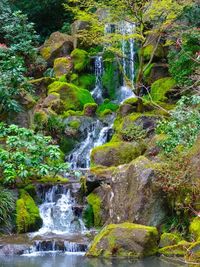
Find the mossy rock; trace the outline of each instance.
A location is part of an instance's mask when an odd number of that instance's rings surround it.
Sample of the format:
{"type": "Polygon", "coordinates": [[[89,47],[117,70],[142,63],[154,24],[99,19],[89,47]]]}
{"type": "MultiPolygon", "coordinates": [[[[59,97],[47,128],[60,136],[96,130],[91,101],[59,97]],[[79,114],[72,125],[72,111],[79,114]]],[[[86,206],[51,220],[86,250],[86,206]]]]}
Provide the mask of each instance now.
{"type": "Polygon", "coordinates": [[[178,245],[167,246],[163,248],[159,249],[159,253],[165,256],[170,257],[176,256],[179,257],[184,257],[188,249],[191,245],[192,244],[186,241],[182,241],[177,244],[178,245]]]}
{"type": "Polygon", "coordinates": [[[78,130],[81,124],[82,123],[78,120],[73,120],[69,122],[69,126],[72,127],[72,128],[77,130],[77,128],[78,130]]]}
{"type": "Polygon", "coordinates": [[[16,218],[17,232],[20,233],[24,233],[38,230],[42,225],[42,220],[39,213],[39,210],[36,204],[33,199],[26,191],[22,190],[20,194],[20,197],[17,201],[16,206],[16,218]]]}
{"type": "Polygon", "coordinates": [[[193,243],[188,249],[186,254],[185,257],[186,262],[195,264],[199,264],[195,266],[199,266],[200,264],[200,241],[197,242],[193,243]]]}
{"type": "Polygon", "coordinates": [[[55,32],[50,35],[49,39],[46,40],[44,44],[40,49],[40,52],[42,56],[48,63],[51,66],[56,58],[70,55],[70,54],[73,49],[73,42],[74,40],[72,36],[58,32],[55,32]]]}
{"type": "Polygon", "coordinates": [[[155,255],[157,251],[158,233],[157,229],[154,227],[150,227],[142,225],[130,223],[124,223],[120,224],[111,224],[105,227],[95,238],[85,256],[102,257],[130,257],[139,258],[148,256],[155,255]]]}
{"type": "MultiPolygon", "coordinates": [[[[155,46],[151,44],[147,45],[144,49],[143,47],[143,54],[145,61],[149,61],[152,55],[155,48],[155,46]]],[[[154,57],[159,58],[163,58],[165,56],[163,47],[160,45],[158,45],[157,49],[156,49],[154,57]]]]}
{"type": "Polygon", "coordinates": [[[46,77],[42,77],[42,78],[31,80],[28,82],[32,85],[33,85],[35,90],[33,91],[35,92],[37,96],[44,97],[46,97],[47,96],[48,86],[56,80],[54,78],[46,77]]]}
{"type": "Polygon", "coordinates": [[[90,91],[93,89],[94,89],[95,85],[95,75],[91,74],[85,74],[81,75],[78,79],[78,85],[82,88],[86,89],[90,91]]]}
{"type": "Polygon", "coordinates": [[[194,240],[200,239],[200,217],[195,217],[197,218],[194,218],[189,227],[190,234],[196,239],[194,240]]]}
{"type": "Polygon", "coordinates": [[[161,236],[159,246],[161,248],[174,245],[177,245],[182,239],[179,234],[173,233],[163,233],[161,236]]]}
{"type": "Polygon", "coordinates": [[[54,61],[54,72],[56,77],[60,77],[64,75],[69,74],[72,69],[73,66],[71,57],[62,57],[60,58],[56,58],[54,61]]]}
{"type": "Polygon", "coordinates": [[[88,53],[84,50],[76,48],[72,51],[71,56],[73,60],[74,68],[75,71],[80,72],[84,70],[88,64],[89,62],[89,57],[88,53]]]}
{"type": "Polygon", "coordinates": [[[98,105],[95,103],[87,103],[89,104],[85,104],[84,107],[84,115],[87,116],[94,116],[96,112],[98,105]]]}
{"type": "Polygon", "coordinates": [[[119,107],[120,106],[110,101],[109,102],[107,101],[103,101],[105,102],[100,105],[99,106],[97,110],[97,114],[100,116],[105,116],[105,110],[107,114],[111,112],[109,112],[107,111],[115,112],[118,110],[119,107]]]}
{"type": "Polygon", "coordinates": [[[97,194],[93,193],[92,193],[87,196],[87,201],[90,207],[91,209],[92,207],[93,217],[93,223],[95,227],[97,227],[102,226],[101,217],[101,213],[100,215],[101,209],[101,205],[102,201],[100,197],[97,194]]]}
{"type": "Polygon", "coordinates": [[[52,184],[50,185],[55,184],[67,184],[69,181],[69,179],[58,175],[54,177],[50,176],[46,176],[40,179],[39,182],[41,183],[48,184],[52,184]]]}
{"type": "Polygon", "coordinates": [[[49,94],[54,93],[59,93],[60,97],[63,102],[65,111],[70,110],[82,110],[85,104],[90,103],[95,103],[94,100],[89,91],[86,90],[78,87],[73,84],[62,82],[57,81],[57,82],[52,83],[48,88],[48,90],[49,94]]]}
{"type": "Polygon", "coordinates": [[[151,89],[150,93],[151,97],[154,102],[162,101],[166,100],[166,95],[176,84],[175,80],[174,79],[170,77],[165,77],[167,78],[162,78],[156,81],[151,85],[151,89]]]}
{"type": "Polygon", "coordinates": [[[99,165],[108,166],[117,166],[123,164],[129,163],[130,162],[141,155],[145,152],[146,146],[142,143],[138,143],[134,142],[130,143],[126,142],[110,142],[108,143],[103,145],[95,148],[92,150],[91,156],[91,160],[92,164],[99,165]]]}

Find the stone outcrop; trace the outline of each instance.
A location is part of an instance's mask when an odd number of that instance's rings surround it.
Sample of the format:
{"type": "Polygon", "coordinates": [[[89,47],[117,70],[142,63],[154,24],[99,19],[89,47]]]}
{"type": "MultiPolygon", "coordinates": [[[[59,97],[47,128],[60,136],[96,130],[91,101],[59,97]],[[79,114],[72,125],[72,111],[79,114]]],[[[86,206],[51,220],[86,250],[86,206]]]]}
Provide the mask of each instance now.
{"type": "Polygon", "coordinates": [[[96,256],[109,257],[117,256],[120,257],[130,257],[139,258],[156,254],[157,250],[157,244],[159,236],[156,227],[150,227],[129,223],[124,223],[122,224],[112,224],[107,226],[96,236],[89,249],[86,255],[91,256],[98,257],[96,256]]]}

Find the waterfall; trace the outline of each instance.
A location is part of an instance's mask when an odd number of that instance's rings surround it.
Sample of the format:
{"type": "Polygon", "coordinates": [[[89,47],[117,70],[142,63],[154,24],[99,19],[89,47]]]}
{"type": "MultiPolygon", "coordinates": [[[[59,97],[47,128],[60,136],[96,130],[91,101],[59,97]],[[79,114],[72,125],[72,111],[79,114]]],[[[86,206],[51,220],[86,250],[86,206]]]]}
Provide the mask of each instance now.
{"type": "Polygon", "coordinates": [[[103,101],[102,91],[103,87],[102,83],[103,67],[103,60],[102,56],[96,56],[95,59],[95,87],[93,91],[92,90],[92,95],[96,101],[98,103],[102,103],[103,101]]]}
{"type": "Polygon", "coordinates": [[[40,215],[43,221],[43,224],[39,231],[32,234],[32,236],[39,236],[47,234],[54,234],[59,235],[73,233],[83,233],[86,229],[82,220],[80,214],[76,214],[75,209],[78,205],[75,199],[71,193],[71,189],[59,186],[52,186],[45,192],[42,199],[43,203],[39,207],[40,215]]]}
{"type": "Polygon", "coordinates": [[[88,129],[86,137],[83,141],[78,144],[72,152],[68,155],[67,160],[70,164],[72,170],[76,170],[87,169],[90,167],[90,157],[91,151],[94,147],[99,146],[105,143],[110,140],[109,139],[112,131],[112,123],[114,119],[114,115],[109,117],[107,123],[104,123],[99,120],[98,119],[93,121],[88,129]]]}

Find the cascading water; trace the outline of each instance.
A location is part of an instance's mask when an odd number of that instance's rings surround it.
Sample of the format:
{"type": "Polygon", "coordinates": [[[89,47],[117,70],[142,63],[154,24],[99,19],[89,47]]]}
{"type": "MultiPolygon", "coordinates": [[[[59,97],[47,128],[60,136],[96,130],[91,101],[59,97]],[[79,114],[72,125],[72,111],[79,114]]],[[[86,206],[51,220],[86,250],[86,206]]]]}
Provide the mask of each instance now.
{"type": "Polygon", "coordinates": [[[120,23],[119,27],[119,31],[122,35],[122,39],[121,44],[122,48],[123,60],[122,58],[123,74],[123,84],[119,89],[117,96],[119,103],[122,103],[124,100],[136,96],[133,92],[134,85],[135,71],[134,67],[135,53],[134,40],[131,36],[127,41],[127,37],[135,32],[135,24],[134,24],[124,21],[120,23]]]}
{"type": "Polygon", "coordinates": [[[103,88],[102,82],[103,68],[103,60],[102,56],[96,56],[95,59],[95,79],[96,79],[95,83],[95,87],[93,91],[92,90],[92,95],[97,103],[99,103],[103,102],[102,90],[103,88]]]}

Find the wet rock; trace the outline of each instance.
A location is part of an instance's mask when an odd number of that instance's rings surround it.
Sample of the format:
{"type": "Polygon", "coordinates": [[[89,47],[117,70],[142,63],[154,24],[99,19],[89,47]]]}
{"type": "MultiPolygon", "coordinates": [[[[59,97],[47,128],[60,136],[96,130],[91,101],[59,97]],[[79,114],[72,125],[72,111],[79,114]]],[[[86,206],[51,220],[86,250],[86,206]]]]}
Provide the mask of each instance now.
{"type": "Polygon", "coordinates": [[[55,59],[61,57],[67,56],[70,55],[70,54],[73,49],[73,42],[74,40],[72,36],[58,32],[53,32],[55,33],[52,33],[48,40],[45,41],[44,45],[40,48],[40,52],[43,58],[48,62],[49,66],[52,66],[55,59]]]}
{"type": "Polygon", "coordinates": [[[135,109],[133,105],[127,104],[122,104],[119,109],[119,113],[122,117],[127,115],[133,112],[134,110],[135,112],[135,109]]]}
{"type": "Polygon", "coordinates": [[[86,255],[91,256],[97,257],[95,256],[110,257],[114,256],[121,257],[133,257],[137,258],[154,255],[157,251],[157,244],[159,236],[156,227],[150,227],[129,223],[124,223],[122,224],[112,224],[107,226],[96,236],[89,249],[86,255]]]}
{"type": "Polygon", "coordinates": [[[0,245],[0,255],[3,256],[8,256],[21,255],[27,250],[30,248],[30,245],[20,244],[8,244],[4,245],[0,245]]]}

